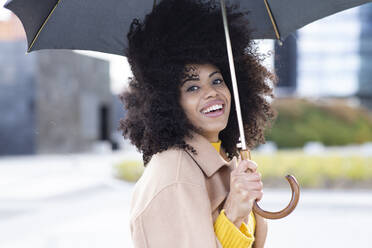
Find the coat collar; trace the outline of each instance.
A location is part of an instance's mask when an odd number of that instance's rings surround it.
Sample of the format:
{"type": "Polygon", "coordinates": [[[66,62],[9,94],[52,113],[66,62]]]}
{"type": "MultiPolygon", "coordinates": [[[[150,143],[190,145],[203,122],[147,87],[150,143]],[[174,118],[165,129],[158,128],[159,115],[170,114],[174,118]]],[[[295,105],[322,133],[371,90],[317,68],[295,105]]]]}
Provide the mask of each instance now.
{"type": "Polygon", "coordinates": [[[185,138],[185,142],[190,145],[195,149],[197,153],[196,155],[192,153],[187,151],[207,176],[210,177],[223,166],[226,165],[232,169],[236,166],[237,158],[235,157],[230,161],[225,161],[223,157],[219,154],[210,142],[204,137],[196,132],[192,132],[192,138],[185,138]]]}

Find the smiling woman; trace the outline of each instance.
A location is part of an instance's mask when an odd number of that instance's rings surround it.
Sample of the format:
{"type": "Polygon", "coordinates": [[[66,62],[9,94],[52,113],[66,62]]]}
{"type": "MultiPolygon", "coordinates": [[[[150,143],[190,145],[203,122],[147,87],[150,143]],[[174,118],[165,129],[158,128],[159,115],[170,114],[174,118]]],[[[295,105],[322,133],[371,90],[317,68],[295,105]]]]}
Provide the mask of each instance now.
{"type": "MultiPolygon", "coordinates": [[[[263,217],[255,216],[251,210],[253,202],[262,198],[262,183],[254,161],[237,161],[239,136],[237,119],[233,103],[232,88],[224,32],[219,7],[211,1],[183,0],[162,0],[146,18],[144,22],[134,19],[127,37],[129,46],[125,53],[133,73],[128,89],[121,95],[127,113],[120,126],[125,138],[129,138],[142,154],[146,169],[134,188],[131,206],[130,223],[133,242],[135,247],[195,247],[214,248],[263,247],[266,235],[266,225],[263,217]]],[[[267,99],[273,97],[271,85],[275,83],[275,78],[261,63],[261,57],[256,52],[255,45],[251,39],[250,31],[244,20],[245,14],[229,6],[228,11],[229,27],[241,97],[241,108],[247,147],[251,148],[264,141],[263,131],[274,117],[274,112],[267,99]]]]}

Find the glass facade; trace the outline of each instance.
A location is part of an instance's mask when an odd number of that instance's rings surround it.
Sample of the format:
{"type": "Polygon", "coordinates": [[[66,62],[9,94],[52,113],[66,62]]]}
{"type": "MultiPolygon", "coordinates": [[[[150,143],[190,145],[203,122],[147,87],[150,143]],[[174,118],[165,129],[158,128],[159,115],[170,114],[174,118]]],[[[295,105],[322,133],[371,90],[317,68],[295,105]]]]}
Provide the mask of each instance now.
{"type": "Polygon", "coordinates": [[[359,17],[360,7],[350,9],[325,18],[308,25],[298,31],[298,43],[297,41],[298,61],[297,94],[301,96],[311,96],[315,97],[324,96],[352,96],[357,92],[358,86],[358,75],[361,62],[359,54],[361,27],[361,23],[359,17]]]}
{"type": "Polygon", "coordinates": [[[359,88],[357,94],[362,104],[372,109],[372,4],[368,4],[360,8],[360,20],[361,24],[360,43],[359,50],[360,60],[359,81],[359,88]]]}

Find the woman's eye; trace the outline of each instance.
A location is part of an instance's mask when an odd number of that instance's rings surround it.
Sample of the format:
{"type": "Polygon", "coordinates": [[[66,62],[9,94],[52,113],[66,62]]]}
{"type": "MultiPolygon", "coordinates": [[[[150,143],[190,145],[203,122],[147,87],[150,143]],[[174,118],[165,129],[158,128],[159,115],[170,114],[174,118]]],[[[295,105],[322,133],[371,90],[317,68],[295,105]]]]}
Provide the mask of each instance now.
{"type": "Polygon", "coordinates": [[[189,92],[190,91],[194,91],[198,89],[200,87],[196,86],[192,86],[188,88],[187,91],[189,92]]]}
{"type": "Polygon", "coordinates": [[[215,84],[220,84],[224,81],[221,79],[216,79],[212,82],[215,84]]]}

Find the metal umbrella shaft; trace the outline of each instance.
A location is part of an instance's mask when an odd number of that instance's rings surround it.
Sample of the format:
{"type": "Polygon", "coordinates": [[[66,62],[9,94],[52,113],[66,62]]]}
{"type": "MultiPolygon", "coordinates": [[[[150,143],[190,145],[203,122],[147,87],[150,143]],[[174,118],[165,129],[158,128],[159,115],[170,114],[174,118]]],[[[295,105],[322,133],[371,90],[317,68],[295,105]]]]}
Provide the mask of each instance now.
{"type": "Polygon", "coordinates": [[[225,33],[227,49],[229,63],[234,97],[235,101],[236,111],[238,123],[241,142],[242,148],[242,150],[247,150],[246,147],[246,143],[245,139],[243,123],[242,119],[240,103],[238,89],[235,70],[234,62],[233,57],[229,32],[227,18],[226,12],[226,8],[224,0],[220,0],[222,13],[224,29],[225,33]]]}
{"type": "MultiPolygon", "coordinates": [[[[229,33],[227,17],[226,12],[226,8],[224,0],[220,0],[224,28],[226,40],[227,49],[230,71],[234,97],[235,101],[236,111],[239,129],[241,144],[241,151],[240,151],[242,159],[250,159],[250,153],[246,146],[243,122],[242,119],[240,103],[237,83],[235,69],[230,37],[229,33]]],[[[292,175],[287,175],[286,178],[291,186],[292,192],[292,197],[290,202],[287,207],[282,210],[278,212],[270,212],[263,210],[258,206],[256,201],[253,206],[253,211],[258,214],[265,218],[270,219],[277,219],[282,218],[286,216],[292,212],[295,208],[298,202],[299,198],[299,187],[296,179],[292,175]]]]}

